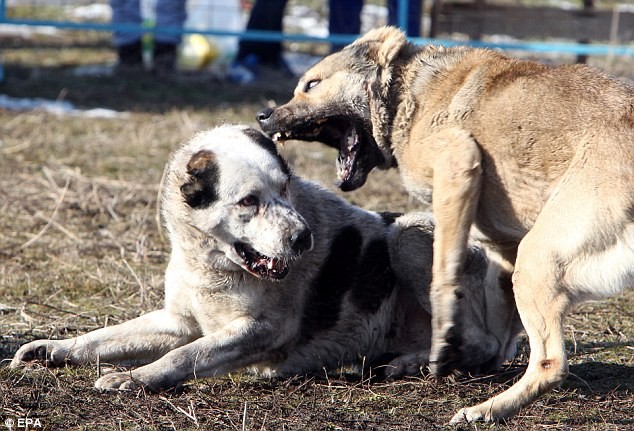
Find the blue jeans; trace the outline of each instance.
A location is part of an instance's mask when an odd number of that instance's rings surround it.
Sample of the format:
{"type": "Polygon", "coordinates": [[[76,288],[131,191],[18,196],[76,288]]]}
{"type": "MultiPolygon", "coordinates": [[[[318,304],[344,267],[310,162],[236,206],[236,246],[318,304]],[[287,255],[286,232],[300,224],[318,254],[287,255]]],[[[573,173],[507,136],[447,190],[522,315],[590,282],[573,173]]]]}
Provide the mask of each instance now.
{"type": "MultiPolygon", "coordinates": [[[[174,28],[182,28],[186,18],[186,11],[185,0],[156,0],[156,27],[155,40],[159,43],[173,44],[178,45],[182,39],[180,34],[161,33],[160,29],[165,27],[174,28]]],[[[140,4],[140,0],[111,0],[110,3],[112,10],[112,24],[123,24],[140,25],[142,21],[140,4]]],[[[119,46],[134,43],[140,40],[142,32],[134,31],[114,31],[114,45],[119,46]]]]}
{"type": "Polygon", "coordinates": [[[388,0],[388,24],[397,26],[398,16],[398,5],[399,1],[405,1],[408,3],[407,8],[407,35],[411,37],[419,37],[421,34],[421,30],[422,10],[423,0],[388,0]]]}
{"type": "MultiPolygon", "coordinates": [[[[361,25],[360,19],[360,15],[363,5],[363,0],[329,0],[329,31],[333,34],[359,34],[361,25]]],[[[422,6],[423,0],[388,0],[388,23],[396,26],[398,17],[398,5],[399,1],[406,1],[408,4],[407,16],[408,36],[416,37],[420,36],[420,32],[422,13],[422,6]]]]}

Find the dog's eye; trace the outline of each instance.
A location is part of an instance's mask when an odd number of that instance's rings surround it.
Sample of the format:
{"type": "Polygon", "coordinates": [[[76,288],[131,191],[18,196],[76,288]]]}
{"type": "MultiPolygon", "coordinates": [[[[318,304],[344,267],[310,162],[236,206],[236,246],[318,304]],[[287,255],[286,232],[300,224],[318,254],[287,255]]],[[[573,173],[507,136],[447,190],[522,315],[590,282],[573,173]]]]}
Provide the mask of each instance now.
{"type": "Polygon", "coordinates": [[[306,92],[307,92],[316,86],[321,82],[321,80],[315,79],[316,80],[312,80],[306,83],[304,90],[306,92]]]}
{"type": "Polygon", "coordinates": [[[252,195],[249,195],[239,201],[238,204],[241,206],[247,207],[252,206],[257,206],[258,204],[258,198],[252,195]]]}

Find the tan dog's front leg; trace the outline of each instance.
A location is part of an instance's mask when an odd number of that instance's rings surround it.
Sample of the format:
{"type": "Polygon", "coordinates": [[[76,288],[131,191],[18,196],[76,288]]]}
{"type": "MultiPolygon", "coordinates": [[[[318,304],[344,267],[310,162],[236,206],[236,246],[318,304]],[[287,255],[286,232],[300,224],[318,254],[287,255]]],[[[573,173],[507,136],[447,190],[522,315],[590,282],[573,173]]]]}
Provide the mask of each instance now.
{"type": "Polygon", "coordinates": [[[436,222],[433,256],[433,277],[430,295],[432,307],[432,345],[430,357],[430,365],[432,372],[438,375],[445,375],[464,364],[484,363],[489,358],[478,358],[486,355],[490,352],[469,352],[468,362],[462,357],[466,346],[462,336],[461,301],[466,300],[460,277],[465,258],[470,228],[474,220],[480,192],[481,174],[481,153],[477,144],[469,133],[461,129],[447,129],[432,136],[437,153],[433,167],[433,185],[432,206],[436,222]]]}

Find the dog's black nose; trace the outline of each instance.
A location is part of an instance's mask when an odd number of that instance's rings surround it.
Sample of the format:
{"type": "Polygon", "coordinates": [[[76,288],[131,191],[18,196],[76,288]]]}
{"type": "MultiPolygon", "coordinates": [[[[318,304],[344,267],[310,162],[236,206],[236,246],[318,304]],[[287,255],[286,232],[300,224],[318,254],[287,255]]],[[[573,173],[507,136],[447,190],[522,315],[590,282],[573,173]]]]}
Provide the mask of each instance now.
{"type": "Polygon", "coordinates": [[[293,238],[291,246],[294,252],[299,255],[305,251],[310,249],[312,246],[312,232],[307,228],[303,229],[298,235],[293,238]]]}
{"type": "Polygon", "coordinates": [[[265,108],[261,110],[256,114],[256,120],[261,124],[267,121],[270,117],[274,109],[270,108],[265,108]]]}

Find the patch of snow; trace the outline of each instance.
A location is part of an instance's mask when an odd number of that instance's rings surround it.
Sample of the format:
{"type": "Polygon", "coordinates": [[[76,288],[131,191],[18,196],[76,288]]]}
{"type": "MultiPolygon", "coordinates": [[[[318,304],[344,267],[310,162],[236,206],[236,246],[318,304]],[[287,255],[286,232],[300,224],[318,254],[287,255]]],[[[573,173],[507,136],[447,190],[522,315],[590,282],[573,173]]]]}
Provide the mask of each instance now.
{"type": "Polygon", "coordinates": [[[103,108],[97,108],[85,110],[76,108],[73,104],[67,101],[57,101],[38,98],[16,98],[0,94],[0,109],[5,109],[13,111],[41,111],[62,116],[70,116],[92,118],[107,118],[111,119],[128,118],[128,112],[120,112],[103,108]]]}

